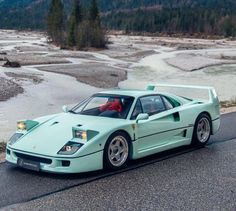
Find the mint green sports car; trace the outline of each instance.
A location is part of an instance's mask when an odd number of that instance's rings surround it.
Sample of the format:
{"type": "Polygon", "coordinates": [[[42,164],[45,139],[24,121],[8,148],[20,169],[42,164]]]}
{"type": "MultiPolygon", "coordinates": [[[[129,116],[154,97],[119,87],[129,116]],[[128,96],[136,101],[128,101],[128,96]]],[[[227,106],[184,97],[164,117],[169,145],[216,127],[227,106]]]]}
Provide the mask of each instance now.
{"type": "Polygon", "coordinates": [[[30,170],[43,171],[59,173],[76,173],[94,171],[107,167],[113,169],[119,169],[125,166],[129,160],[141,158],[156,153],[185,145],[205,145],[208,141],[211,135],[218,131],[220,124],[220,120],[219,101],[214,88],[208,87],[164,85],[150,85],[147,90],[112,90],[100,92],[85,100],[70,110],[66,107],[63,107],[64,112],[59,114],[42,117],[32,120],[19,121],[17,124],[17,130],[8,142],[6,152],[6,160],[11,163],[30,170]],[[188,89],[195,89],[208,91],[209,99],[205,100],[201,99],[191,99],[168,93],[163,93],[155,90],[159,86],[180,87],[188,89]]]}

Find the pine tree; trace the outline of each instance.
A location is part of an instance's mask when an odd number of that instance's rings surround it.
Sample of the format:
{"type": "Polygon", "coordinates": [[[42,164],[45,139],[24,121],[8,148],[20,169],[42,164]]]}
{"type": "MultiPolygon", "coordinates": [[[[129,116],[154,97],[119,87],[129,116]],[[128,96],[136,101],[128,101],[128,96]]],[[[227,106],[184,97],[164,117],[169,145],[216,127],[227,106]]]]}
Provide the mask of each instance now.
{"type": "Polygon", "coordinates": [[[88,15],[88,20],[84,20],[79,26],[77,44],[77,48],[82,49],[89,47],[102,48],[104,48],[106,44],[105,36],[103,30],[101,26],[100,19],[99,11],[96,0],[92,0],[89,10],[88,15]]]}
{"type": "Polygon", "coordinates": [[[88,20],[84,20],[80,25],[79,28],[77,40],[77,48],[80,49],[84,49],[92,46],[91,41],[91,29],[90,24],[88,20]]]}
{"type": "Polygon", "coordinates": [[[82,11],[81,7],[80,2],[79,0],[74,0],[74,4],[73,8],[69,21],[69,27],[67,41],[68,46],[72,47],[76,45],[77,33],[79,24],[82,22],[82,11]]]}
{"type": "Polygon", "coordinates": [[[97,1],[96,0],[92,0],[89,12],[89,20],[93,22],[97,21],[100,26],[100,19],[99,10],[97,5],[97,1]]]}
{"type": "Polygon", "coordinates": [[[48,36],[50,37],[51,41],[58,45],[62,45],[63,43],[63,26],[64,16],[63,5],[61,0],[52,0],[51,3],[48,15],[48,36]]]}

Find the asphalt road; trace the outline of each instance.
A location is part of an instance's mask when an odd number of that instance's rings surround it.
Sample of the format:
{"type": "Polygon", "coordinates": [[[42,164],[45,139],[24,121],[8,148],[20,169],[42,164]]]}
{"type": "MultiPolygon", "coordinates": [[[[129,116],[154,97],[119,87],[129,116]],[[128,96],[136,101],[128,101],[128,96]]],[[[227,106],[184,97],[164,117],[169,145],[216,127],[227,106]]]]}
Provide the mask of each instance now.
{"type": "Polygon", "coordinates": [[[76,210],[173,210],[236,210],[236,113],[222,115],[222,120],[221,128],[218,134],[211,139],[207,147],[203,148],[195,148],[183,147],[133,162],[127,168],[120,172],[107,172],[101,171],[88,174],[62,175],[56,175],[44,173],[37,173],[17,168],[5,163],[0,165],[0,207],[4,210],[76,210]]]}

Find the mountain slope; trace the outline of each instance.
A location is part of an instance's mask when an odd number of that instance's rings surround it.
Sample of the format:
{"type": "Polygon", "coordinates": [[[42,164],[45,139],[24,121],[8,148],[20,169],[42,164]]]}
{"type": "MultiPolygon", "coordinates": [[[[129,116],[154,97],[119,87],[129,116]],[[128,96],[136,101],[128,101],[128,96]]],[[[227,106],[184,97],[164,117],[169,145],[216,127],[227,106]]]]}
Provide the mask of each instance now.
{"type": "MultiPolygon", "coordinates": [[[[102,21],[104,26],[109,29],[116,29],[130,31],[140,31],[174,33],[197,33],[214,34],[230,36],[232,35],[236,36],[236,0],[111,0],[97,0],[102,14],[102,21]]],[[[50,1],[48,0],[0,0],[0,28],[35,29],[46,29],[46,19],[50,1]]],[[[67,16],[70,12],[73,0],[63,0],[65,8],[67,16]]],[[[90,1],[86,0],[80,0],[84,5],[88,5],[90,1]]]]}
{"type": "Polygon", "coordinates": [[[14,0],[2,0],[0,3],[0,28],[12,28],[23,29],[27,28],[29,29],[31,28],[35,29],[44,28],[45,22],[46,24],[45,19],[49,2],[45,0],[35,0],[37,1],[29,0],[20,0],[22,1],[14,0]]]}

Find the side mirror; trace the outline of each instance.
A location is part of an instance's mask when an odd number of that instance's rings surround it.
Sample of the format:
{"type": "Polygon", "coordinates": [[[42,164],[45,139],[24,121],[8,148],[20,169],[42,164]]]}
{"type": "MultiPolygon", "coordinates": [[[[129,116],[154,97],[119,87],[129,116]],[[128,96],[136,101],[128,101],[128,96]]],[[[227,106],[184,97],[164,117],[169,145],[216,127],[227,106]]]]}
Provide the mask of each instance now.
{"type": "Polygon", "coordinates": [[[149,119],[149,115],[146,113],[142,113],[138,115],[136,119],[136,123],[137,123],[141,120],[148,120],[149,119]]]}
{"type": "Polygon", "coordinates": [[[62,110],[65,112],[63,113],[68,113],[69,111],[69,109],[65,104],[62,108],[62,110]]]}

